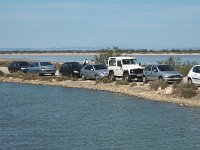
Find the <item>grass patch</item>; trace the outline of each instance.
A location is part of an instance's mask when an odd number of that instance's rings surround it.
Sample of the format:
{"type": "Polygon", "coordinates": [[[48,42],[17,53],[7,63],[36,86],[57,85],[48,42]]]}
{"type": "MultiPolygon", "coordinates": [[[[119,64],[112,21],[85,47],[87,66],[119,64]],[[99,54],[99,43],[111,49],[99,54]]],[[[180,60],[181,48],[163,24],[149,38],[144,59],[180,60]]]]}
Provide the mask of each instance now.
{"type": "Polygon", "coordinates": [[[197,95],[197,90],[198,90],[197,86],[196,86],[193,84],[184,83],[180,83],[178,84],[174,84],[173,87],[174,91],[172,92],[178,96],[178,97],[189,98],[193,97],[197,95]]]}
{"type": "Polygon", "coordinates": [[[8,65],[13,61],[4,60],[0,60],[0,66],[3,67],[8,67],[8,65]]]}
{"type": "Polygon", "coordinates": [[[4,76],[5,75],[4,72],[0,71],[0,76],[4,76]]]}
{"type": "Polygon", "coordinates": [[[133,87],[137,85],[137,83],[133,82],[129,84],[132,88],[133,87]]]}
{"type": "Polygon", "coordinates": [[[117,85],[129,85],[129,82],[123,80],[119,80],[114,83],[117,85]]]}
{"type": "Polygon", "coordinates": [[[102,84],[108,83],[112,83],[113,81],[108,78],[110,77],[104,77],[96,80],[96,84],[99,84],[104,83],[102,84]]]}
{"type": "Polygon", "coordinates": [[[157,80],[157,81],[150,82],[149,84],[149,88],[153,90],[157,91],[159,87],[163,90],[164,89],[169,86],[169,84],[163,81],[161,81],[157,80]]]}

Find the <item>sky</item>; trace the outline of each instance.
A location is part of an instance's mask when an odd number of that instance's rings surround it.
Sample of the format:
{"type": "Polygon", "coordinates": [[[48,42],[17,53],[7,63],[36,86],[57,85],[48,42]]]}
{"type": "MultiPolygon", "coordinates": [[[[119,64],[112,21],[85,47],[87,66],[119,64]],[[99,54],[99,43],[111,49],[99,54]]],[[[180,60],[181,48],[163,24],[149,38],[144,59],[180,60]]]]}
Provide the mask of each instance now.
{"type": "Polygon", "coordinates": [[[100,48],[116,46],[120,48],[136,48],[159,49],[186,48],[200,47],[200,0],[0,0],[0,48],[50,48],[55,47],[59,48],[64,47],[100,47],[100,48]]]}

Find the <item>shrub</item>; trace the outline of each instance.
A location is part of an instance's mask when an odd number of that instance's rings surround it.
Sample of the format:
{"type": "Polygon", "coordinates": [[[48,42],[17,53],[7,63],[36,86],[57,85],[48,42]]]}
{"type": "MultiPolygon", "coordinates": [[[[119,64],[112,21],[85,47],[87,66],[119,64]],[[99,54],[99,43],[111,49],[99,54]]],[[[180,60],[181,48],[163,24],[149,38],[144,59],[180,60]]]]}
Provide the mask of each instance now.
{"type": "Polygon", "coordinates": [[[104,77],[96,80],[96,84],[105,83],[112,83],[114,81],[109,79],[111,78],[107,77],[104,77]]]}
{"type": "Polygon", "coordinates": [[[180,72],[185,76],[186,76],[192,67],[198,63],[194,61],[192,62],[189,61],[185,62],[181,62],[181,59],[180,58],[170,57],[166,60],[164,61],[157,61],[157,63],[162,64],[168,64],[180,72]]]}
{"type": "Polygon", "coordinates": [[[175,94],[179,97],[189,98],[193,97],[197,95],[197,88],[198,90],[197,86],[196,86],[193,84],[183,83],[178,84],[173,86],[174,91],[172,92],[175,94]]]}
{"type": "Polygon", "coordinates": [[[4,67],[8,67],[8,65],[13,61],[1,60],[0,61],[0,66],[4,67]]]}
{"type": "Polygon", "coordinates": [[[60,76],[62,77],[57,77],[55,78],[57,82],[58,80],[58,82],[63,81],[70,80],[70,77],[66,76],[60,76]]]}
{"type": "Polygon", "coordinates": [[[4,72],[0,71],[0,76],[4,76],[5,75],[4,72]]]}
{"type": "Polygon", "coordinates": [[[137,83],[133,82],[129,84],[132,88],[133,87],[137,85],[137,83]]]}
{"type": "Polygon", "coordinates": [[[117,85],[129,85],[129,82],[128,82],[124,80],[119,80],[114,83],[117,85]]]}
{"type": "Polygon", "coordinates": [[[155,80],[157,81],[150,82],[149,86],[150,88],[151,89],[157,91],[159,87],[163,90],[164,89],[169,86],[168,83],[164,82],[165,81],[155,80]]]}

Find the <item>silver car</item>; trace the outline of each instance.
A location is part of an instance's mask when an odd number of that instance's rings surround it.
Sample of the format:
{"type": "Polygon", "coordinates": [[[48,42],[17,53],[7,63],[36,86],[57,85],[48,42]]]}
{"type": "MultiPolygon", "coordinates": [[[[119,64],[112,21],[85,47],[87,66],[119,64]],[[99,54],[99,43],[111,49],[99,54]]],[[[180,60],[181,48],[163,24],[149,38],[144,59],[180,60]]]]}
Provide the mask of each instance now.
{"type": "Polygon", "coordinates": [[[54,65],[50,62],[34,62],[31,66],[27,68],[27,73],[38,73],[36,74],[41,75],[48,74],[55,75],[56,69],[55,65],[54,65]]]}
{"type": "Polygon", "coordinates": [[[148,65],[143,71],[143,83],[145,83],[149,81],[158,80],[162,80],[169,83],[172,82],[170,83],[177,82],[181,82],[183,78],[183,75],[179,72],[174,69],[169,65],[165,64],[158,64],[156,65],[148,65]]]}
{"type": "Polygon", "coordinates": [[[97,79],[102,78],[106,76],[108,76],[108,71],[105,65],[101,64],[89,64],[87,65],[81,69],[81,75],[82,79],[87,79],[85,78],[90,79],[97,79]]]}

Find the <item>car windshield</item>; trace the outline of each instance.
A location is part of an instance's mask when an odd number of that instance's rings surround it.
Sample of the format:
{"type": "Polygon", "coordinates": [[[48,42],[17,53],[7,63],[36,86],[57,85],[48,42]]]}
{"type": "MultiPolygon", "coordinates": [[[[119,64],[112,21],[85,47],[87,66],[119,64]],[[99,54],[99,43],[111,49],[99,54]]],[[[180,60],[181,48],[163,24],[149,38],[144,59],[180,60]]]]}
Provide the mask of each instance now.
{"type": "Polygon", "coordinates": [[[104,65],[94,65],[95,70],[98,70],[107,69],[104,65]]]}
{"type": "Polygon", "coordinates": [[[50,62],[40,62],[41,66],[53,65],[50,63],[50,62]]]}
{"type": "Polygon", "coordinates": [[[136,59],[124,59],[123,58],[122,63],[126,65],[131,64],[137,64],[138,63],[136,59]]]}
{"type": "Polygon", "coordinates": [[[30,65],[26,62],[19,62],[19,65],[22,66],[27,66],[30,65]]]}
{"type": "Polygon", "coordinates": [[[171,66],[167,65],[159,65],[161,66],[156,66],[158,67],[160,71],[175,71],[171,66]]]}

